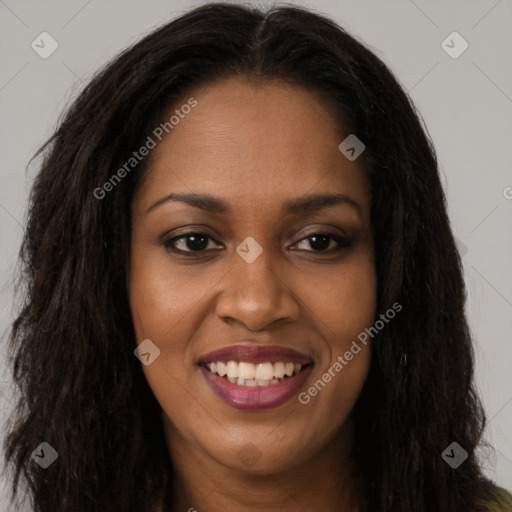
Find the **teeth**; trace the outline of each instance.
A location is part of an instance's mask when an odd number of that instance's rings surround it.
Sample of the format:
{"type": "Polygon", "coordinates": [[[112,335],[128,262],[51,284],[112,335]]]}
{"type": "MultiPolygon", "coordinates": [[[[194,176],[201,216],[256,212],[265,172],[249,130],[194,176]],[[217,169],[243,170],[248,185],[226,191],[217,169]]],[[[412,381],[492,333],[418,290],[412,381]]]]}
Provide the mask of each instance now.
{"type": "Polygon", "coordinates": [[[237,362],[232,360],[225,362],[221,361],[208,363],[206,366],[211,372],[225,378],[230,382],[242,386],[247,386],[251,387],[258,386],[266,386],[276,384],[286,377],[290,377],[299,373],[302,368],[301,364],[289,362],[274,362],[276,363],[267,362],[255,364],[247,362],[237,362]]]}
{"type": "Polygon", "coordinates": [[[265,362],[267,363],[261,363],[257,364],[255,376],[256,380],[265,381],[272,379],[274,370],[273,365],[269,362],[265,362]]]}
{"type": "Polygon", "coordinates": [[[225,363],[223,362],[217,362],[217,363],[211,363],[209,366],[210,371],[218,373],[221,377],[225,376],[227,372],[227,368],[225,363]],[[216,365],[216,372],[213,368],[214,364],[216,365]]]}
{"type": "Polygon", "coordinates": [[[282,362],[276,362],[274,365],[274,376],[277,378],[283,378],[285,374],[285,364],[282,362]]]}
{"type": "MultiPolygon", "coordinates": [[[[227,364],[227,375],[228,379],[234,379],[238,378],[239,374],[238,373],[239,370],[238,366],[239,366],[237,362],[233,361],[229,361],[227,364]]],[[[210,366],[210,372],[211,370],[211,364],[210,366]]]]}
{"type": "MultiPolygon", "coordinates": [[[[249,380],[253,380],[255,377],[255,369],[254,365],[246,362],[240,362],[239,365],[239,374],[240,378],[249,380]]],[[[215,371],[211,368],[211,372],[215,373],[215,371]]],[[[214,364],[216,363],[212,363],[212,365],[214,364]]]]}

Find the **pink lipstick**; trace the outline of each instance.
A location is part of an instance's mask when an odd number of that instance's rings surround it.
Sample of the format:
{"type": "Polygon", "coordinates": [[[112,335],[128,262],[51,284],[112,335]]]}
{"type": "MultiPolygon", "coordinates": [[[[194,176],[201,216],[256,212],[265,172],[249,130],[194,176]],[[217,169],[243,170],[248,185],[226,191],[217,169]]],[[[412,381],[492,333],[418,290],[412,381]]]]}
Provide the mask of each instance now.
{"type": "Polygon", "coordinates": [[[311,357],[295,350],[279,346],[234,345],[207,354],[199,359],[198,364],[207,382],[215,394],[226,404],[237,409],[254,411],[274,408],[284,403],[297,393],[310,373],[314,363],[311,357]]]}

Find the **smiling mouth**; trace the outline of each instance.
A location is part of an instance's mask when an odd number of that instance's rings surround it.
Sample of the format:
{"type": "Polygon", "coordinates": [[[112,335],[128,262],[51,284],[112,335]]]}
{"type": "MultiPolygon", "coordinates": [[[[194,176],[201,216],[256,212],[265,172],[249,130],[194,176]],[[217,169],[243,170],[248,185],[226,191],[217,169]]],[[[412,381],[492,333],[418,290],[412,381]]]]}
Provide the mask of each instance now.
{"type": "Polygon", "coordinates": [[[241,361],[241,362],[231,360],[229,361],[220,361],[200,364],[210,372],[223,378],[233,384],[245,387],[260,387],[276,385],[297,375],[311,365],[280,361],[274,362],[253,363],[241,361]]]}

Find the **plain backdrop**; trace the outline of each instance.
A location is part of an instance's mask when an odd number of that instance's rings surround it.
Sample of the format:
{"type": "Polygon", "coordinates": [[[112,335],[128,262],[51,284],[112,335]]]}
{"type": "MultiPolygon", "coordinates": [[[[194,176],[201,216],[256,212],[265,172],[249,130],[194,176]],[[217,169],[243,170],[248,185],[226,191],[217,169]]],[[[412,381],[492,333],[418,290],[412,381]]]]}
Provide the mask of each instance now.
{"type": "MultiPolygon", "coordinates": [[[[401,0],[386,1],[336,0],[313,0],[308,2],[289,2],[306,6],[328,15],[371,48],[392,70],[418,107],[437,151],[451,219],[463,259],[469,293],[467,312],[475,340],[477,363],[477,382],[489,419],[486,437],[496,450],[487,453],[486,473],[499,484],[512,490],[512,287],[512,152],[512,0],[449,1],[401,0]]],[[[0,331],[3,335],[0,347],[0,423],[5,421],[13,401],[12,389],[5,361],[5,334],[14,315],[12,282],[25,218],[28,194],[40,161],[27,165],[34,153],[51,134],[63,109],[74,99],[96,70],[122,50],[155,28],[202,2],[185,0],[33,1],[0,0],[0,155],[0,250],[1,262],[0,331]],[[47,31],[58,44],[57,50],[45,60],[30,45],[47,31]]],[[[271,2],[251,2],[266,6],[271,2]]],[[[0,501],[0,509],[9,507],[0,501]]]]}

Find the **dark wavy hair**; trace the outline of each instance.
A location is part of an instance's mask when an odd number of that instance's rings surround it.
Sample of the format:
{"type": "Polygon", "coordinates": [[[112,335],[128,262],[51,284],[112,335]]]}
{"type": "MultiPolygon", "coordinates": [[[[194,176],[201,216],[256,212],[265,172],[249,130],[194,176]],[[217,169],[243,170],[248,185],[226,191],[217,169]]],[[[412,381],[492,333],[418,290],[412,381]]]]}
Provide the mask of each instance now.
{"type": "Polygon", "coordinates": [[[52,137],[36,153],[44,156],[30,196],[27,225],[20,253],[23,302],[9,336],[9,362],[20,397],[4,443],[6,466],[13,467],[12,502],[19,494],[21,475],[26,480],[35,511],[152,511],[160,500],[171,501],[173,470],[164,437],[161,410],[133,353],[136,343],[126,290],[131,228],[130,207],[134,192],[148,164],[144,160],[100,201],[93,193],[140,147],[171,106],[192,87],[235,76],[256,80],[281,79],[321,95],[331,106],[340,126],[363,141],[367,148],[360,158],[371,181],[373,230],[378,284],[378,316],[398,300],[404,310],[374,339],[371,370],[353,411],[355,424],[354,457],[361,476],[362,511],[397,512],[478,511],[493,497],[495,486],[483,476],[476,454],[485,425],[485,416],[473,385],[474,359],[471,338],[464,312],[465,293],[461,263],[450,227],[434,149],[418,112],[392,73],[374,53],[325,16],[298,7],[278,6],[268,10],[215,2],[194,9],[150,33],[101,69],[65,113],[52,137]],[[58,461],[43,471],[31,458],[31,453],[44,440],[58,451],[58,461]],[[441,458],[441,452],[455,440],[468,452],[468,459],[454,470],[441,458]]]}

